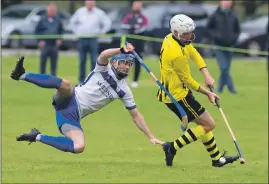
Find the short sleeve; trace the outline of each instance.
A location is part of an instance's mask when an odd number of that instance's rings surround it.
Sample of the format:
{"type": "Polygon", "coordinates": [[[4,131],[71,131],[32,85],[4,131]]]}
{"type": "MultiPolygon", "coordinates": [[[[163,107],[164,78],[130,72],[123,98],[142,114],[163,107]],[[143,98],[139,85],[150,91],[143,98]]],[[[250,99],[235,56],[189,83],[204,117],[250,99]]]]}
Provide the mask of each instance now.
{"type": "Polygon", "coordinates": [[[101,72],[108,71],[110,68],[111,67],[110,64],[104,65],[98,64],[98,62],[96,62],[96,66],[95,67],[94,72],[101,72]]]}
{"type": "Polygon", "coordinates": [[[124,104],[126,109],[131,110],[135,109],[136,108],[136,104],[132,93],[129,87],[127,86],[126,90],[125,88],[125,93],[126,93],[121,99],[121,100],[124,104]]]}

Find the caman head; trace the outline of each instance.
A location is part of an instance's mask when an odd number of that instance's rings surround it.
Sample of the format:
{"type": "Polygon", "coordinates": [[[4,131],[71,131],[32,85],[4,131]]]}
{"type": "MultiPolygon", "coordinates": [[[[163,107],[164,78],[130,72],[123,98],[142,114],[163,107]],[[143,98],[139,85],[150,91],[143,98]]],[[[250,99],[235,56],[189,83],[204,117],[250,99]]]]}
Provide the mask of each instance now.
{"type": "Polygon", "coordinates": [[[135,57],[131,54],[120,54],[113,56],[110,61],[111,64],[113,69],[114,69],[116,73],[120,79],[127,77],[129,74],[132,66],[135,61],[135,57]]]}

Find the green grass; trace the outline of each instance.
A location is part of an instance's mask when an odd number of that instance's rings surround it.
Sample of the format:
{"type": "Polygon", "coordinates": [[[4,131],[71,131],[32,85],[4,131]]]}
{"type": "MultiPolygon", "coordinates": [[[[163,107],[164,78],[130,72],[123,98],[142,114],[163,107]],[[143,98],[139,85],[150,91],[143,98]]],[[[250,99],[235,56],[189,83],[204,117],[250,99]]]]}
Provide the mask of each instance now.
{"type": "MultiPolygon", "coordinates": [[[[222,107],[228,119],[246,158],[246,164],[242,165],[238,162],[223,168],[212,168],[208,153],[199,141],[186,147],[175,156],[174,168],[166,168],[164,164],[164,155],[160,147],[151,145],[145,136],[135,126],[120,101],[116,101],[98,112],[89,116],[82,120],[82,124],[86,137],[86,150],[81,154],[76,154],[65,153],[39,143],[34,143],[29,146],[23,142],[16,142],[15,137],[24,132],[28,132],[30,128],[36,127],[46,134],[60,136],[55,121],[54,110],[50,103],[54,90],[43,89],[29,83],[12,81],[9,76],[15,62],[16,57],[4,57],[2,64],[2,183],[61,183],[118,182],[184,183],[191,182],[196,183],[205,182],[218,183],[222,182],[247,183],[267,183],[268,173],[268,98],[266,62],[244,62],[234,61],[232,65],[232,74],[239,93],[238,95],[231,95],[226,91],[220,95],[222,107]]],[[[176,116],[168,110],[166,106],[156,100],[157,85],[143,69],[139,88],[133,90],[137,105],[155,136],[163,140],[173,140],[181,134],[179,127],[180,123],[176,116]]],[[[230,154],[236,154],[236,150],[227,128],[217,108],[211,105],[205,96],[195,93],[196,98],[205,106],[215,119],[217,125],[214,133],[220,149],[228,150],[230,154]]],[[[59,63],[59,75],[71,81],[76,85],[78,72],[78,62],[76,57],[67,57],[61,56],[59,63]]],[[[38,57],[26,57],[25,65],[28,71],[38,72],[38,57]]],[[[213,59],[207,61],[209,70],[217,81],[218,75],[218,67],[213,59]]],[[[146,60],[147,64],[158,77],[158,61],[152,60],[146,60]]],[[[203,84],[203,78],[192,63],[193,77],[203,84]]]]}

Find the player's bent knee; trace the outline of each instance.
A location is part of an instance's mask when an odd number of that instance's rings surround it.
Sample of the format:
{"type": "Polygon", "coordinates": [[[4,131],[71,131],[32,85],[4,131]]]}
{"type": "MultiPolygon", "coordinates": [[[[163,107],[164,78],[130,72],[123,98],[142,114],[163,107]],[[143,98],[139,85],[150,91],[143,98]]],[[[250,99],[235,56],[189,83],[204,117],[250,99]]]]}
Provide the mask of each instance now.
{"type": "Polygon", "coordinates": [[[208,112],[206,119],[205,117],[206,123],[206,125],[208,132],[214,129],[216,125],[214,120],[210,115],[208,112]]]}
{"type": "Polygon", "coordinates": [[[209,129],[212,130],[214,129],[216,125],[214,121],[209,124],[209,129]]]}
{"type": "Polygon", "coordinates": [[[215,127],[215,122],[213,118],[212,118],[208,112],[204,112],[203,114],[196,119],[195,118],[195,122],[203,127],[206,133],[207,133],[214,129],[215,127]]]}
{"type": "Polygon", "coordinates": [[[214,129],[216,125],[213,119],[212,119],[208,121],[207,124],[207,128],[208,132],[214,129]]]}
{"type": "Polygon", "coordinates": [[[66,89],[67,90],[71,88],[72,90],[72,85],[71,84],[68,80],[62,79],[62,82],[60,88],[62,89],[66,89]]]}
{"type": "Polygon", "coordinates": [[[59,87],[58,91],[67,93],[71,93],[72,91],[72,86],[70,82],[68,80],[62,79],[62,82],[60,88],[59,87]]]}
{"type": "Polygon", "coordinates": [[[85,144],[84,137],[77,137],[74,141],[74,152],[77,153],[82,153],[83,152],[85,148],[85,144]]]}
{"type": "Polygon", "coordinates": [[[81,144],[75,143],[74,146],[74,152],[77,153],[82,153],[83,152],[85,148],[85,144],[81,144]]]}
{"type": "Polygon", "coordinates": [[[205,121],[207,122],[202,125],[206,133],[210,132],[211,131],[215,128],[215,122],[213,121],[205,121]]]}

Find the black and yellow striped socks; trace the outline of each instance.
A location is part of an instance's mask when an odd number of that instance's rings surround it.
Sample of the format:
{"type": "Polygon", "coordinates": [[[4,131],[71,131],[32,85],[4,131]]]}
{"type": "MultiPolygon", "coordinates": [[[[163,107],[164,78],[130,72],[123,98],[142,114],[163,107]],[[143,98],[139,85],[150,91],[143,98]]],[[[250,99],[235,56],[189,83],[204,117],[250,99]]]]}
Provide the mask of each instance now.
{"type": "Polygon", "coordinates": [[[182,148],[186,145],[192,143],[190,142],[194,142],[198,139],[203,135],[205,134],[205,131],[203,127],[199,125],[195,126],[191,128],[184,132],[184,134],[173,142],[173,143],[175,150],[178,150],[182,148]]]}
{"type": "Polygon", "coordinates": [[[212,131],[211,131],[207,133],[202,136],[201,135],[201,140],[202,142],[205,146],[212,159],[212,161],[218,161],[221,156],[221,154],[218,148],[215,140],[212,131]]]}
{"type": "Polygon", "coordinates": [[[205,133],[205,131],[203,127],[199,125],[198,125],[191,128],[184,132],[185,133],[173,142],[174,148],[176,150],[178,150],[191,143],[197,141],[195,140],[201,139],[202,142],[205,146],[211,157],[212,161],[218,161],[221,156],[221,154],[218,148],[215,140],[212,131],[205,133]]]}

